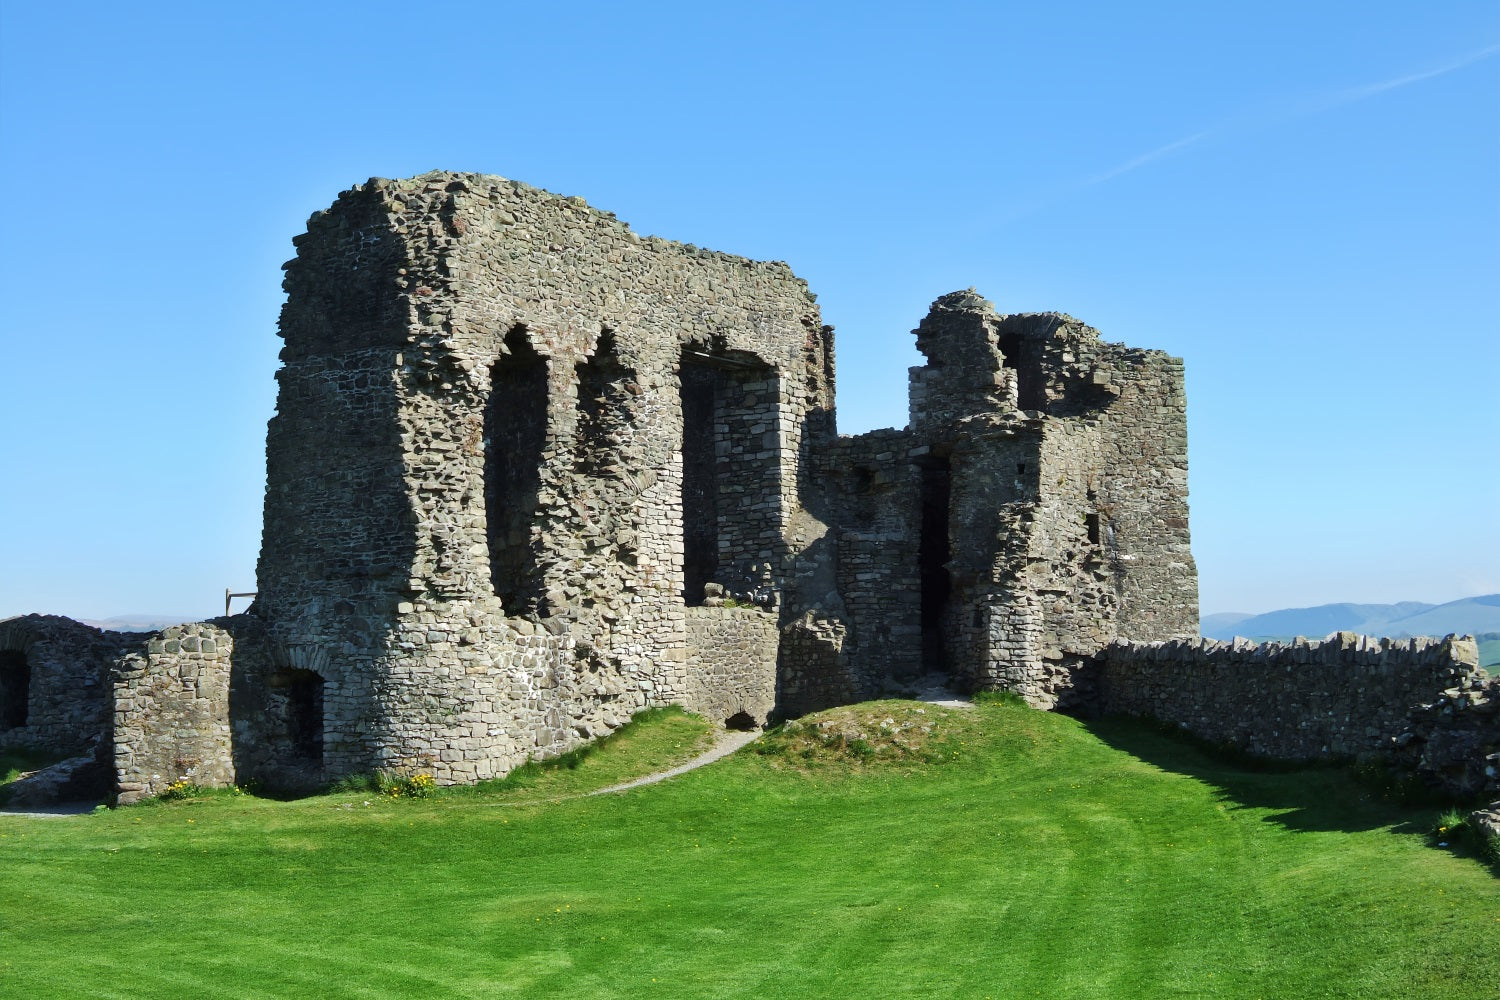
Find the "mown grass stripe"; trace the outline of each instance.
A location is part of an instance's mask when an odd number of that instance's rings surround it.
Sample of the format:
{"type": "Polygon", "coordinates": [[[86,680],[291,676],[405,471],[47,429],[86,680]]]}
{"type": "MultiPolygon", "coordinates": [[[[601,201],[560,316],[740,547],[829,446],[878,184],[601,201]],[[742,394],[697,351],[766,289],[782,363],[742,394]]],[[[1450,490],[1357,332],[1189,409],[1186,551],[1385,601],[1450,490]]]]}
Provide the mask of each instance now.
{"type": "Polygon", "coordinates": [[[1007,996],[1483,996],[1500,976],[1500,882],[1476,862],[1433,849],[1419,833],[1426,815],[1374,799],[1339,770],[1261,772],[1225,763],[1143,727],[1113,722],[1092,724],[1001,705],[962,713],[928,708],[958,755],[876,765],[825,747],[806,759],[744,753],[668,782],[601,798],[548,801],[692,754],[706,727],[681,715],[661,717],[569,769],[533,774],[526,785],[403,801],[355,792],[285,804],[225,796],[41,824],[0,818],[0,994],[32,996],[843,997],[1007,996]]]}

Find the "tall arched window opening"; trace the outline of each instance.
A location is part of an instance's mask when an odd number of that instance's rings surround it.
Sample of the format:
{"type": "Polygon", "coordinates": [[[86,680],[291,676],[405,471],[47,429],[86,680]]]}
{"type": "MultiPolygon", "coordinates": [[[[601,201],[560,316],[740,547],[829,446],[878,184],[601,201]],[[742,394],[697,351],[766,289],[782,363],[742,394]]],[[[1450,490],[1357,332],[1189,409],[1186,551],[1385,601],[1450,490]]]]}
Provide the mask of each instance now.
{"type": "Polygon", "coordinates": [[[547,437],[548,374],[546,360],[533,349],[523,327],[514,328],[505,340],[506,353],[491,368],[491,393],[484,412],[484,485],[487,537],[492,584],[508,615],[539,612],[542,599],[538,552],[537,508],[542,457],[547,437]]]}

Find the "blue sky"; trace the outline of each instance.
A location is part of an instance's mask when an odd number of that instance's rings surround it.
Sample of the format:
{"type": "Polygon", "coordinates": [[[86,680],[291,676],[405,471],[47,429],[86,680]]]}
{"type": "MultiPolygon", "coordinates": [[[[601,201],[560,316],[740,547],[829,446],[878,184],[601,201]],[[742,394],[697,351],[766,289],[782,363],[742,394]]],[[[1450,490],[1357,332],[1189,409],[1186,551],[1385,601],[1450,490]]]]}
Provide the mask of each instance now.
{"type": "Polygon", "coordinates": [[[220,611],[224,587],[251,590],[259,541],[265,423],[273,411],[280,270],[308,216],[354,182],[439,168],[497,173],[589,200],[645,232],[793,265],[837,328],[841,431],[905,424],[906,366],[919,363],[910,332],[937,295],[973,284],[1003,311],[1063,310],[1113,339],[1184,356],[1188,374],[1193,531],[1205,613],[1349,601],[1444,600],[1500,590],[1500,3],[1428,3],[556,4],[460,3],[30,4],[0,0],[0,179],[8,195],[0,262],[11,289],[0,323],[7,364],[0,394],[0,616],[36,610],[97,618],[136,611],[200,617],[220,611]]]}

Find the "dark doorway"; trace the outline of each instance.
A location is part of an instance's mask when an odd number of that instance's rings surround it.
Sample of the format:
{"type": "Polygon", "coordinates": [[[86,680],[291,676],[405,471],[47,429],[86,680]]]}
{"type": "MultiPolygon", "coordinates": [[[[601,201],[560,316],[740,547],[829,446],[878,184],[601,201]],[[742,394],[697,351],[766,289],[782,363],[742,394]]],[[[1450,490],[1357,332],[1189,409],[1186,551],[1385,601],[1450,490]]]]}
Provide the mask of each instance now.
{"type": "Polygon", "coordinates": [[[484,478],[486,522],[492,584],[507,613],[513,616],[541,610],[541,577],[533,535],[542,460],[547,434],[548,375],[546,361],[531,347],[524,328],[516,327],[505,339],[506,354],[495,363],[491,372],[491,393],[484,413],[484,478]]]}
{"type": "Polygon", "coordinates": [[[920,496],[921,516],[919,543],[920,620],[923,671],[946,671],[948,666],[945,650],[944,622],[952,588],[951,579],[947,564],[951,556],[949,538],[949,510],[951,491],[950,463],[946,457],[934,457],[921,464],[920,496]]]}
{"type": "Polygon", "coordinates": [[[683,470],[682,493],[684,563],[684,604],[702,605],[705,584],[715,580],[718,564],[718,523],[715,448],[715,405],[721,373],[716,369],[685,357],[681,366],[681,392],[683,427],[683,470]]]}
{"type": "Polygon", "coordinates": [[[0,729],[22,728],[28,724],[31,669],[25,653],[19,650],[0,650],[0,729]]]}
{"type": "Polygon", "coordinates": [[[746,712],[742,711],[736,713],[725,720],[725,726],[726,730],[747,732],[756,730],[759,726],[753,716],[746,712]]]}
{"type": "Polygon", "coordinates": [[[301,762],[322,766],[324,737],[324,679],[313,671],[299,670],[287,674],[287,727],[292,755],[301,762]]]}

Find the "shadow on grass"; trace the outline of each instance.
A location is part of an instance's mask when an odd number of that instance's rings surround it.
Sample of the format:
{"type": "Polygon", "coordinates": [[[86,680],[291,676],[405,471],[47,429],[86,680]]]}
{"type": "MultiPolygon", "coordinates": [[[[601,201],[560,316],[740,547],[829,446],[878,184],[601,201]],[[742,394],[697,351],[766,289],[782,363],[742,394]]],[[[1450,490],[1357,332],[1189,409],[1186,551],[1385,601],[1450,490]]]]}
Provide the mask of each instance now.
{"type": "Polygon", "coordinates": [[[1428,833],[1439,801],[1391,780],[1382,770],[1343,763],[1284,762],[1212,747],[1189,735],[1149,721],[1120,717],[1081,720],[1086,729],[1107,745],[1169,772],[1191,776],[1214,787],[1223,801],[1236,807],[1272,810],[1263,820],[1297,831],[1356,832],[1388,827],[1403,834],[1428,833]]]}

